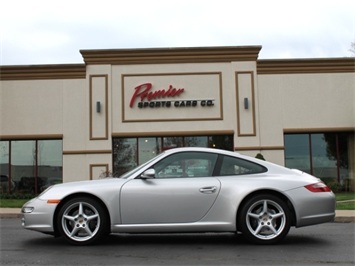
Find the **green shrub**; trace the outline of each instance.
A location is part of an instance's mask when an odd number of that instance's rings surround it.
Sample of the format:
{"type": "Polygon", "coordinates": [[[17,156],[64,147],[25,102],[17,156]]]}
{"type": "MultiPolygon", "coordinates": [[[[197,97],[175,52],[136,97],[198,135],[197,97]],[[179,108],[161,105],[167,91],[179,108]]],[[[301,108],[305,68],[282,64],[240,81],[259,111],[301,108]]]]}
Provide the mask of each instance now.
{"type": "Polygon", "coordinates": [[[35,195],[33,194],[25,193],[27,194],[17,193],[0,193],[0,199],[22,199],[27,200],[31,199],[35,197],[35,195]]]}
{"type": "Polygon", "coordinates": [[[322,178],[322,181],[335,193],[342,192],[346,191],[346,187],[338,182],[336,178],[322,178]]]}
{"type": "Polygon", "coordinates": [[[264,156],[260,153],[259,153],[254,157],[261,160],[264,160],[265,162],[265,160],[264,156]]]}

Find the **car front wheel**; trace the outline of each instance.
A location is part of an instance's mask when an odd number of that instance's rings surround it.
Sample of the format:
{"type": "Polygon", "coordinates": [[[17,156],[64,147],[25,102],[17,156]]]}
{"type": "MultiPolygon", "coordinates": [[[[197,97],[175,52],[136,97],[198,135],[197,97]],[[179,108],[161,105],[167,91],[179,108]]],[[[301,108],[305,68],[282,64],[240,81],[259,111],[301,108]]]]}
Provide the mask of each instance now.
{"type": "Polygon", "coordinates": [[[57,223],[60,234],[71,244],[82,245],[92,244],[105,236],[108,229],[108,218],[102,205],[95,200],[87,197],[81,197],[79,198],[75,198],[70,200],[63,205],[60,210],[57,217],[57,223]]]}
{"type": "Polygon", "coordinates": [[[246,201],[241,210],[238,220],[239,229],[240,229],[246,239],[250,242],[257,244],[274,244],[280,242],[289,232],[291,221],[291,215],[287,204],[282,200],[274,195],[262,194],[253,197],[246,201]]]}

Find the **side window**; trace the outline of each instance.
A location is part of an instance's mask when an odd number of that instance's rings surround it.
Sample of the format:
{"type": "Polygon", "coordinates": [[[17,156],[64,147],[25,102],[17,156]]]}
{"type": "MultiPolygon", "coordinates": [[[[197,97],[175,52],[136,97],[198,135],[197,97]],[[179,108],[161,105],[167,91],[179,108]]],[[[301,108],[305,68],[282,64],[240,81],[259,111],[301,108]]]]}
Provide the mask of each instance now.
{"type": "Polygon", "coordinates": [[[215,154],[200,152],[185,152],[183,153],[174,154],[168,157],[157,163],[154,167],[156,174],[156,178],[176,178],[199,177],[204,177],[211,176],[217,160],[217,155],[215,154]]]}
{"type": "Polygon", "coordinates": [[[267,170],[266,168],[256,163],[241,159],[233,157],[225,156],[223,156],[223,159],[219,176],[238,175],[254,174],[266,172],[267,170]]]}

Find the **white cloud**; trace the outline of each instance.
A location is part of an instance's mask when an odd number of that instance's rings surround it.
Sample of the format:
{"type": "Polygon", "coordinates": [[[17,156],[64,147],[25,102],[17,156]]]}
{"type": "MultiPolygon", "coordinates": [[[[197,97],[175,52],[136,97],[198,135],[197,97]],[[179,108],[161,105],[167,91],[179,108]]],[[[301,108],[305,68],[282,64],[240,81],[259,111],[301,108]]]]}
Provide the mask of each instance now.
{"type": "Polygon", "coordinates": [[[355,1],[347,0],[338,1],[302,0],[297,1],[273,0],[266,1],[210,0],[149,0],[139,0],[121,1],[107,0],[95,1],[91,0],[83,1],[12,0],[2,2],[0,14],[1,49],[0,64],[30,64],[83,62],[79,50],[86,49],[169,47],[262,45],[261,58],[310,57],[334,57],[349,56],[350,43],[355,40],[355,1]]]}

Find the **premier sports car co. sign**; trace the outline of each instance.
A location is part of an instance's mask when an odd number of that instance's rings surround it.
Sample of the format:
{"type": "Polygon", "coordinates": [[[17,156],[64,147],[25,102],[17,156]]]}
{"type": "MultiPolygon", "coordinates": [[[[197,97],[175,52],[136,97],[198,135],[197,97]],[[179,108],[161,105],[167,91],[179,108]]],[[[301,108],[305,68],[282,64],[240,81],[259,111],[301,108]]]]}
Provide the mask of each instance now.
{"type": "Polygon", "coordinates": [[[144,83],[135,87],[133,95],[130,101],[130,107],[133,108],[138,100],[137,106],[140,108],[148,108],[171,107],[171,106],[178,107],[194,107],[199,104],[204,107],[207,106],[214,106],[214,99],[206,99],[202,100],[200,99],[184,100],[176,99],[186,90],[183,88],[176,88],[172,85],[169,85],[167,89],[162,88],[162,89],[153,90],[153,83],[144,83]]]}
{"type": "Polygon", "coordinates": [[[122,100],[123,114],[122,118],[123,122],[163,121],[190,120],[218,120],[223,119],[222,106],[222,88],[221,73],[209,72],[205,73],[161,74],[163,75],[154,74],[122,75],[122,100]]]}

